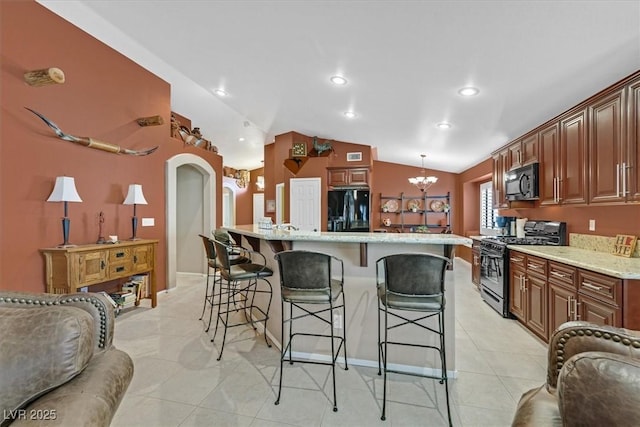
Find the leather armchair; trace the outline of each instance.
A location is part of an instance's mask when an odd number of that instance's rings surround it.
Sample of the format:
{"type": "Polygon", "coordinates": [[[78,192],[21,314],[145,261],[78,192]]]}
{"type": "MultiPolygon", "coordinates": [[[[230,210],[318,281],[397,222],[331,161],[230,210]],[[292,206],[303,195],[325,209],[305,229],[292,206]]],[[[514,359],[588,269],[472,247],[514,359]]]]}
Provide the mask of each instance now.
{"type": "Polygon", "coordinates": [[[640,332],[607,326],[601,326],[586,322],[575,321],[564,323],[555,331],[549,342],[547,380],[546,384],[523,394],[518,404],[512,426],[624,426],[638,425],[640,418],[640,332]]]}
{"type": "Polygon", "coordinates": [[[60,426],[109,426],[133,376],[133,362],[126,353],[116,349],[112,343],[114,328],[114,308],[102,295],[93,293],[80,293],[59,295],[0,291],[0,406],[3,416],[0,420],[0,426],[22,426],[45,425],[49,427],[60,426]]]}

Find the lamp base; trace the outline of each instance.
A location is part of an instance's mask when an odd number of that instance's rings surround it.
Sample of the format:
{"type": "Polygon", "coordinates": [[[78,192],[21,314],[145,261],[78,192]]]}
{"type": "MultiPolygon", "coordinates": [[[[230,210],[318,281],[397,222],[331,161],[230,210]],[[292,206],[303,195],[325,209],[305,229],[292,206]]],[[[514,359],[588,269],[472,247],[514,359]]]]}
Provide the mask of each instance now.
{"type": "Polygon", "coordinates": [[[133,241],[142,240],[141,238],[137,237],[132,237],[127,240],[129,241],[133,241]]]}
{"type": "Polygon", "coordinates": [[[64,244],[65,243],[57,245],[57,248],[69,248],[76,247],[79,245],[73,244],[68,244],[70,243],[64,244]]]}

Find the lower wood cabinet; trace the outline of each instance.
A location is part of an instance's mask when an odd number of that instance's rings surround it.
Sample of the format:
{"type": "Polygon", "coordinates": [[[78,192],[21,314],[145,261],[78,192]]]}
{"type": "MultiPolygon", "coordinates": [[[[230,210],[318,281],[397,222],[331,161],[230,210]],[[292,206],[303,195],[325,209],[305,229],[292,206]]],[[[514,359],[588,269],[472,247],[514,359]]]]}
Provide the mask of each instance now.
{"type": "Polygon", "coordinates": [[[624,280],[584,269],[511,250],[510,255],[510,309],[512,314],[531,331],[546,342],[557,327],[566,321],[581,320],[603,325],[608,325],[633,329],[640,329],[640,280],[624,280]]]}
{"type": "Polygon", "coordinates": [[[510,311],[517,318],[530,330],[544,340],[548,339],[547,293],[546,260],[517,252],[510,252],[510,311]]]}

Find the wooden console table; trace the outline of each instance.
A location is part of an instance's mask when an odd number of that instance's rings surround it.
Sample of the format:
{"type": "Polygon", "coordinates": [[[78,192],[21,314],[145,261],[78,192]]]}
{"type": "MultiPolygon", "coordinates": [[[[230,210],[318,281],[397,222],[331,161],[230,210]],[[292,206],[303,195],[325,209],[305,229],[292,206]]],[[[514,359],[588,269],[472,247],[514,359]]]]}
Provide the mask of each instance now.
{"type": "Polygon", "coordinates": [[[157,305],[155,270],[155,253],[158,240],[141,240],[124,241],[113,244],[95,244],[56,248],[48,248],[40,249],[45,258],[47,293],[61,294],[78,292],[80,288],[144,273],[149,273],[149,290],[152,308],[157,305]]]}

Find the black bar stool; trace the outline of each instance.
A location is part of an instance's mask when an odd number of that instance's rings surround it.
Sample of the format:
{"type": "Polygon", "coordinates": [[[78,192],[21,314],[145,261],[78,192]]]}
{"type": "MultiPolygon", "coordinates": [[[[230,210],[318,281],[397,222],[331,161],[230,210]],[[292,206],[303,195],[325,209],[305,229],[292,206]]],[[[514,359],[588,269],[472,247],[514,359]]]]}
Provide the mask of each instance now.
{"type": "Polygon", "coordinates": [[[445,307],[445,271],[450,262],[449,258],[425,253],[406,253],[386,256],[379,259],[376,263],[376,271],[378,302],[378,356],[379,376],[384,370],[383,391],[383,403],[381,420],[385,420],[387,385],[387,372],[397,373],[437,379],[445,385],[448,422],[452,426],[450,407],[446,362],[444,313],[445,307]],[[432,349],[438,351],[441,362],[441,376],[435,376],[388,369],[388,345],[394,345],[432,349]],[[438,335],[439,346],[404,342],[389,341],[388,330],[410,324],[438,335]],[[438,325],[437,330],[421,321],[437,316],[438,325]],[[403,311],[426,313],[424,316],[407,318],[408,314],[398,314],[403,311]],[[384,313],[384,340],[381,339],[381,313],[384,313]],[[389,326],[389,316],[401,321],[389,326]]]}
{"type": "Polygon", "coordinates": [[[323,253],[297,250],[278,252],[275,257],[278,262],[281,286],[281,292],[282,322],[281,327],[282,345],[280,365],[280,378],[277,399],[274,404],[279,405],[282,386],[283,362],[287,356],[290,364],[294,362],[319,364],[332,366],[333,391],[333,412],[337,411],[335,372],[336,361],[342,346],[344,346],[344,356],[345,370],[348,370],[346,351],[346,323],[345,302],[343,288],[344,276],[342,260],[323,253]],[[292,341],[295,336],[309,336],[331,338],[331,362],[325,362],[305,360],[293,360],[292,355],[292,341]],[[293,333],[293,321],[299,319],[310,316],[330,325],[330,334],[293,333]],[[343,336],[336,336],[334,332],[334,310],[342,308],[343,336]],[[302,305],[327,305],[329,307],[313,311],[302,305]],[[339,279],[333,277],[332,264],[339,265],[339,279]],[[285,323],[289,323],[289,330],[288,341],[285,346],[285,323]],[[289,318],[285,318],[285,305],[289,302],[289,318]],[[295,316],[293,311],[294,307],[305,313],[295,316]],[[336,302],[342,295],[342,303],[336,306],[336,302]],[[339,339],[339,346],[335,349],[335,339],[339,339]],[[328,313],[328,319],[322,316],[321,313],[328,313]]]}
{"type": "MultiPolygon", "coordinates": [[[[199,234],[204,246],[207,263],[207,267],[205,291],[205,297],[201,316],[199,320],[203,319],[208,302],[211,308],[208,324],[205,332],[209,331],[212,319],[213,308],[220,305],[220,300],[215,300],[215,289],[216,281],[220,283],[220,277],[217,273],[219,266],[216,256],[215,246],[213,240],[205,235],[199,234]],[[209,289],[210,278],[212,278],[211,283],[211,289],[209,289]]],[[[230,259],[231,264],[237,264],[251,262],[243,253],[245,249],[237,245],[230,245],[231,250],[230,259]]]]}
{"type": "Polygon", "coordinates": [[[253,255],[261,257],[262,263],[249,262],[236,264],[232,263],[229,247],[224,243],[214,239],[219,272],[221,277],[218,296],[220,302],[214,335],[210,341],[214,342],[220,322],[224,327],[224,331],[221,350],[217,360],[221,359],[223,353],[228,328],[243,325],[250,324],[256,329],[255,323],[263,322],[265,330],[265,342],[270,348],[271,346],[267,338],[267,330],[266,325],[269,317],[268,315],[272,299],[272,286],[266,278],[273,276],[273,271],[266,266],[266,259],[261,253],[245,249],[245,253],[252,259],[253,255]],[[268,303],[265,311],[254,303],[256,294],[268,294],[268,303]],[[244,311],[245,321],[229,324],[229,312],[237,312],[241,310],[244,311]],[[259,287],[259,283],[262,283],[267,286],[259,287]],[[260,317],[254,319],[254,315],[260,317]]]}

